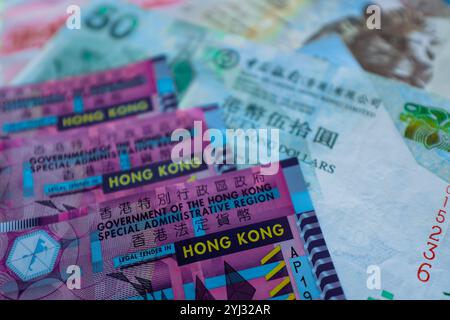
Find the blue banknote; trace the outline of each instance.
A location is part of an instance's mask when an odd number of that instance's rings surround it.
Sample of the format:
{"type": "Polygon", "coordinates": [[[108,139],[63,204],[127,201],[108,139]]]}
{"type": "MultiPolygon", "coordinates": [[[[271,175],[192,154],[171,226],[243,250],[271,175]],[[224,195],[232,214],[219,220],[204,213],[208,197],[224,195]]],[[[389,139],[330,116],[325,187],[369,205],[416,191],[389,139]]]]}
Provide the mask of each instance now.
{"type": "MultiPolygon", "coordinates": [[[[390,78],[400,80],[418,87],[424,88],[448,98],[450,97],[446,85],[448,79],[450,60],[450,7],[447,1],[438,0],[420,1],[385,0],[350,0],[330,1],[326,0],[277,2],[284,23],[269,23],[270,26],[281,26],[275,29],[283,32],[268,32],[256,24],[252,27],[253,33],[246,32],[244,26],[254,18],[263,21],[273,22],[277,19],[262,19],[254,13],[262,11],[256,8],[266,8],[271,1],[256,1],[260,6],[255,5],[255,1],[231,1],[227,0],[209,1],[187,0],[184,4],[173,9],[177,17],[215,29],[240,34],[254,40],[282,48],[297,49],[315,40],[338,34],[365,70],[390,78]],[[376,30],[369,28],[373,20],[368,18],[377,17],[380,29],[376,30]],[[374,15],[373,9],[367,10],[372,5],[378,6],[380,15],[374,15]],[[258,32],[263,33],[266,37],[257,37],[258,32]]],[[[333,47],[327,47],[327,51],[333,51],[333,47]]]]}
{"type": "Polygon", "coordinates": [[[448,2],[440,0],[418,1],[385,0],[363,1],[336,1],[318,0],[312,2],[309,7],[302,11],[298,20],[292,22],[295,29],[300,30],[307,36],[306,42],[319,39],[335,33],[339,34],[357,60],[365,70],[389,78],[399,80],[417,87],[423,88],[446,97],[450,98],[447,86],[450,62],[450,7],[448,2]],[[379,22],[377,31],[369,26],[375,17],[379,22]],[[373,10],[367,10],[369,4],[377,6],[379,15],[375,14],[373,10]]]}
{"type": "Polygon", "coordinates": [[[357,68],[361,69],[360,65],[348,48],[343,40],[336,34],[331,34],[313,41],[306,44],[298,50],[301,53],[325,60],[336,65],[343,66],[350,68],[357,68]]]}
{"type": "MultiPolygon", "coordinates": [[[[199,74],[186,93],[182,102],[184,106],[215,98],[222,104],[227,125],[238,128],[259,127],[280,129],[280,158],[283,153],[299,157],[306,179],[313,176],[316,180],[308,180],[311,195],[327,240],[347,297],[359,299],[378,298],[384,291],[400,299],[439,299],[449,283],[448,271],[442,267],[448,245],[448,219],[444,215],[449,194],[448,161],[435,150],[424,148],[411,151],[410,143],[414,141],[403,135],[392,118],[390,109],[392,86],[387,81],[383,89],[358,68],[339,67],[325,61],[298,54],[293,55],[283,54],[267,47],[221,42],[210,42],[199,47],[191,60],[199,74]],[[378,270],[383,287],[379,290],[371,284],[372,270],[378,270]],[[430,158],[442,160],[441,167],[425,166],[420,159],[430,158]],[[305,143],[307,147],[300,152],[297,148],[305,143]]],[[[435,105],[440,109],[448,110],[448,101],[430,98],[425,92],[418,90],[411,99],[426,106],[435,105]]]]}
{"type": "Polygon", "coordinates": [[[404,141],[419,164],[437,175],[446,182],[450,182],[450,101],[444,98],[396,81],[389,80],[373,74],[367,74],[382,99],[386,109],[391,117],[404,141]]]}

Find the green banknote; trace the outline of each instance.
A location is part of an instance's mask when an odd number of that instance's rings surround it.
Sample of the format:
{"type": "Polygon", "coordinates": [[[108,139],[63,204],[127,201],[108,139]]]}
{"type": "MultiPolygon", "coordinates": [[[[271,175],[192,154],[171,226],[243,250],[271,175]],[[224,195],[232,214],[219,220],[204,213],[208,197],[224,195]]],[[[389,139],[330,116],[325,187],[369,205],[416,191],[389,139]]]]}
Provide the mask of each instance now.
{"type": "Polygon", "coordinates": [[[87,7],[82,7],[82,24],[80,30],[73,30],[63,27],[45,47],[40,55],[29,64],[15,79],[14,83],[29,83],[36,82],[103,70],[135,62],[151,56],[147,48],[147,44],[158,31],[159,24],[157,20],[147,18],[146,11],[134,5],[118,1],[91,1],[87,7]]]}

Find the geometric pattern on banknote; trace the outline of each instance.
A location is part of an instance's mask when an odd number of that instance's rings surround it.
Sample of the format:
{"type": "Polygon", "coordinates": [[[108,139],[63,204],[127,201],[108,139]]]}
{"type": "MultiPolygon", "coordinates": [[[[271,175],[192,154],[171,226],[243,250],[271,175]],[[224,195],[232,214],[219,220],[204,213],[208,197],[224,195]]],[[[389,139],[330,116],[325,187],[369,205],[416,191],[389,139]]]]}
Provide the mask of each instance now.
{"type": "MultiPolygon", "coordinates": [[[[286,265],[280,250],[280,246],[273,247],[267,246],[263,252],[267,253],[261,260],[261,266],[267,264],[275,266],[268,273],[258,278],[247,279],[243,274],[253,269],[248,267],[248,263],[255,263],[254,267],[258,268],[259,260],[250,258],[245,262],[228,259],[223,262],[223,271],[219,274],[225,278],[225,288],[220,286],[220,289],[226,289],[226,292],[216,293],[216,297],[211,293],[210,289],[219,289],[218,287],[208,288],[204,282],[197,276],[195,282],[195,300],[209,300],[222,299],[226,297],[227,300],[251,300],[259,290],[263,294],[265,298],[272,298],[287,295],[289,299],[295,299],[295,297],[286,265]],[[259,285],[266,281],[271,281],[267,286],[259,285]],[[243,265],[247,265],[247,269],[242,269],[243,265]],[[265,287],[270,289],[266,294],[265,287]]],[[[243,257],[253,255],[249,251],[247,254],[243,253],[238,254],[243,257]]],[[[205,278],[205,283],[212,279],[205,278]]]]}
{"type": "MultiPolygon", "coordinates": [[[[85,220],[76,220],[50,225],[43,229],[26,234],[25,237],[38,235],[45,240],[52,239],[52,244],[46,247],[58,248],[59,253],[55,255],[55,260],[44,273],[34,278],[22,279],[16,271],[11,272],[10,266],[3,261],[4,267],[0,267],[0,298],[17,299],[40,299],[44,298],[57,299],[124,299],[135,296],[140,293],[134,285],[129,285],[138,278],[144,279],[152,279],[154,264],[141,265],[137,268],[128,268],[121,272],[131,281],[126,281],[115,279],[102,272],[96,272],[93,268],[92,254],[90,246],[91,242],[89,231],[96,227],[91,225],[92,215],[85,220]],[[68,276],[66,269],[70,265],[77,265],[81,267],[83,277],[81,290],[69,290],[66,283],[68,276]]],[[[14,244],[10,246],[5,242],[15,243],[21,240],[25,235],[16,237],[12,232],[8,234],[0,234],[0,257],[9,251],[11,256],[15,252],[14,244]]],[[[129,251],[129,244],[120,243],[104,248],[104,253],[115,251],[129,251]]],[[[112,262],[104,260],[104,265],[107,270],[112,270],[112,262]]],[[[22,264],[26,266],[27,260],[22,264]]],[[[153,230],[149,230],[150,235],[153,230]]]]}
{"type": "Polygon", "coordinates": [[[403,135],[407,138],[422,144],[428,149],[433,149],[435,148],[450,152],[450,113],[443,109],[425,106],[413,103],[408,103],[404,105],[404,110],[400,115],[400,120],[408,124],[403,135]]]}
{"type": "Polygon", "coordinates": [[[228,300],[251,300],[256,291],[256,290],[245,278],[241,276],[237,270],[236,270],[229,264],[225,260],[224,264],[225,276],[226,280],[227,296],[228,300]]]}
{"type": "MultiPolygon", "coordinates": [[[[195,300],[213,300],[217,299],[238,300],[244,299],[249,300],[253,298],[258,289],[257,283],[253,284],[241,274],[241,271],[248,272],[251,268],[246,270],[239,266],[239,271],[225,260],[223,264],[223,272],[218,273],[224,277],[224,286],[220,287],[208,288],[205,282],[212,280],[211,278],[206,278],[204,283],[197,274],[195,277],[195,285],[194,290],[195,296],[195,300]],[[211,294],[211,289],[220,290],[220,293],[211,294]]],[[[163,300],[168,299],[164,292],[171,289],[170,287],[162,290],[156,290],[153,286],[152,281],[146,278],[142,278],[137,276],[133,278],[124,274],[123,272],[114,272],[107,275],[127,284],[136,291],[129,292],[120,298],[128,299],[138,293],[141,299],[146,300],[163,300]]],[[[280,279],[271,282],[268,286],[273,288],[268,295],[263,293],[265,298],[271,298],[284,295],[289,295],[289,299],[295,298],[288,273],[286,268],[282,268],[275,277],[269,280],[280,279]]],[[[207,272],[215,268],[206,263],[203,272],[207,272]]],[[[263,281],[268,278],[267,275],[258,279],[255,278],[251,281],[263,281]]],[[[284,261],[282,255],[278,255],[277,261],[281,257],[281,261],[284,261]]],[[[273,248],[269,248],[269,255],[274,258],[271,254],[273,248]]],[[[193,274],[194,278],[195,270],[189,269],[193,274]]],[[[185,271],[176,271],[185,274],[185,271]]],[[[269,263],[273,263],[272,258],[269,263]]],[[[135,266],[139,268],[143,266],[135,266]]]]}
{"type": "MultiPolygon", "coordinates": [[[[234,300],[248,300],[252,299],[257,291],[256,287],[239,272],[236,268],[232,267],[230,263],[225,260],[223,264],[223,272],[219,273],[224,276],[225,286],[219,288],[226,291],[220,294],[221,299],[234,300]]],[[[146,278],[136,276],[133,278],[124,274],[124,272],[114,272],[106,275],[125,283],[135,290],[121,296],[121,298],[128,299],[138,293],[141,299],[146,300],[165,300],[167,297],[164,292],[171,289],[157,290],[153,289],[152,281],[146,278]]],[[[280,269],[275,266],[277,275],[269,280],[279,279],[282,281],[273,281],[274,285],[268,285],[275,287],[270,292],[270,298],[289,294],[289,299],[295,298],[286,267],[280,269]]],[[[207,286],[197,275],[195,278],[195,300],[214,300],[216,299],[207,286]]],[[[271,263],[284,261],[278,249],[276,256],[272,254],[272,248],[269,249],[270,262],[268,259],[266,262],[271,263]]],[[[260,280],[268,279],[267,275],[260,280]]],[[[210,268],[207,263],[204,267],[210,268]]],[[[208,278],[204,281],[212,280],[208,278]]],[[[215,290],[220,289],[215,286],[215,290]]],[[[184,274],[186,272],[180,271],[184,274]]]]}
{"type": "Polygon", "coordinates": [[[195,300],[215,300],[214,296],[211,293],[206,287],[204,283],[202,282],[198,276],[196,276],[195,298],[195,300]]]}
{"type": "MultiPolygon", "coordinates": [[[[123,282],[130,284],[136,291],[144,300],[147,300],[148,296],[153,294],[152,282],[149,279],[143,278],[136,276],[135,278],[136,282],[135,282],[127,277],[123,272],[117,272],[113,273],[107,274],[108,276],[123,282]]],[[[166,300],[165,296],[164,295],[164,299],[160,299],[162,300],[166,300]]]]}
{"type": "MultiPolygon", "coordinates": [[[[55,261],[42,275],[27,279],[22,279],[15,269],[12,277],[10,270],[10,264],[5,264],[6,269],[0,268],[0,299],[4,298],[11,299],[40,299],[44,298],[51,299],[96,299],[97,297],[103,299],[114,299],[123,295],[128,297],[136,294],[136,291],[131,287],[119,287],[116,280],[109,281],[104,273],[93,274],[90,268],[86,267],[91,259],[89,252],[86,252],[86,241],[89,237],[84,230],[86,222],[85,220],[82,227],[78,222],[73,223],[69,222],[59,226],[53,225],[49,226],[45,231],[41,229],[30,234],[33,238],[37,233],[45,240],[52,239],[52,246],[58,249],[58,254],[55,254],[55,261]],[[66,284],[68,276],[65,269],[70,265],[79,265],[87,268],[82,268],[83,275],[82,290],[69,290],[66,284]],[[44,234],[48,235],[44,239],[44,234]]],[[[139,275],[144,276],[144,274],[151,276],[152,270],[151,266],[142,269],[139,275]]],[[[9,250],[2,242],[1,251],[9,250]]],[[[14,236],[8,234],[9,240],[13,240],[14,236]]],[[[13,253],[14,247],[10,249],[10,255],[13,253]]],[[[27,265],[28,261],[26,259],[22,265],[27,265]]],[[[0,241],[5,235],[0,234],[0,241]]],[[[15,238],[20,240],[22,236],[15,238]]]]}
{"type": "Polygon", "coordinates": [[[282,295],[289,294],[287,299],[291,300],[295,299],[295,297],[288,272],[286,263],[284,260],[281,249],[281,246],[278,245],[267,253],[261,261],[261,265],[263,265],[276,262],[275,267],[268,272],[265,276],[266,281],[274,279],[282,278],[282,281],[275,286],[270,292],[271,298],[282,295]]]}
{"type": "Polygon", "coordinates": [[[250,250],[237,253],[236,256],[231,256],[223,261],[223,270],[217,269],[205,263],[203,273],[213,271],[215,276],[219,276],[224,278],[223,286],[218,287],[211,284],[207,286],[205,283],[211,282],[211,277],[205,278],[204,283],[197,275],[195,281],[195,294],[196,300],[211,300],[216,299],[239,300],[247,300],[254,299],[256,295],[260,299],[267,299],[285,296],[290,300],[295,299],[291,280],[279,244],[275,247],[267,246],[259,249],[258,253],[250,250]],[[273,266],[265,274],[253,275],[254,270],[273,266]],[[214,294],[210,291],[214,289],[214,294]]]}
{"type": "Polygon", "coordinates": [[[16,238],[7,260],[7,265],[10,269],[25,282],[49,273],[53,270],[56,260],[60,250],[60,244],[47,233],[43,230],[39,230],[16,238]]]}
{"type": "MultiPolygon", "coordinates": [[[[60,269],[60,265],[64,264],[64,266],[76,264],[79,258],[78,242],[76,232],[71,228],[61,228],[58,230],[53,227],[42,229],[37,229],[31,232],[19,234],[11,233],[0,233],[0,257],[3,257],[0,269],[0,299],[39,299],[44,297],[51,298],[54,293],[58,296],[54,298],[63,299],[66,297],[73,297],[64,290],[65,286],[64,271],[60,269]]],[[[81,237],[81,231],[77,234],[81,237]]]]}
{"type": "Polygon", "coordinates": [[[298,218],[298,226],[301,231],[302,238],[305,242],[305,247],[309,254],[308,258],[310,259],[318,284],[322,291],[322,296],[324,300],[335,299],[345,299],[344,293],[339,280],[335,267],[328,249],[317,217],[315,211],[308,212],[305,212],[297,216],[298,218]]]}

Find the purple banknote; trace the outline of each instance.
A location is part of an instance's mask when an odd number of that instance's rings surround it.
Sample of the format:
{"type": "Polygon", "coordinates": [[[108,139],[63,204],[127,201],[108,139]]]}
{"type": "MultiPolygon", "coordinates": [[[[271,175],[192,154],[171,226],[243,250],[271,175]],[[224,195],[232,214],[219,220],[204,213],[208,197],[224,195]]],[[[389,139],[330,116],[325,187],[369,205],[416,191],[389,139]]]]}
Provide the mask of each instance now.
{"type": "Polygon", "coordinates": [[[56,81],[13,87],[0,88],[0,135],[31,135],[37,132],[52,133],[87,126],[152,112],[175,110],[177,104],[174,84],[165,57],[157,57],[120,68],[56,81]]]}
{"type": "Polygon", "coordinates": [[[282,162],[276,175],[262,175],[260,166],[195,181],[156,187],[143,192],[95,204],[55,217],[42,218],[39,225],[25,226],[23,230],[14,232],[0,232],[0,299],[193,299],[202,300],[225,299],[233,300],[268,299],[338,299],[344,296],[304,182],[297,159],[290,159],[282,162]]]}
{"type": "Polygon", "coordinates": [[[210,176],[216,173],[217,166],[208,164],[202,160],[203,150],[209,143],[206,129],[212,126],[221,128],[221,116],[219,108],[210,107],[156,114],[142,119],[136,119],[131,122],[123,120],[106,123],[55,135],[10,139],[3,143],[15,145],[0,154],[0,221],[7,221],[25,218],[33,218],[67,211],[88,204],[112,199],[172,181],[182,181],[210,176]],[[188,153],[182,162],[172,161],[171,152],[178,142],[172,142],[171,135],[175,129],[186,129],[192,136],[186,143],[194,139],[195,135],[205,131],[199,146],[195,143],[189,143],[188,153]]]}

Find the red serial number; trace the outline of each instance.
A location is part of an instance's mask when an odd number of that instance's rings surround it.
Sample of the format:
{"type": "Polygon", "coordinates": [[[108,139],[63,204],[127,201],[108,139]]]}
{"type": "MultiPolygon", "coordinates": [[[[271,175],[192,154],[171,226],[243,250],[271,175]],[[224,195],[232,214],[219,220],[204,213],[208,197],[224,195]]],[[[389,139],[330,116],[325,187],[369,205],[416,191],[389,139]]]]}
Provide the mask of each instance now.
{"type": "Polygon", "coordinates": [[[435,218],[436,223],[431,227],[431,232],[429,235],[427,245],[427,250],[422,253],[423,257],[427,262],[423,262],[419,267],[417,271],[417,276],[418,280],[425,283],[429,281],[430,277],[430,272],[432,268],[432,261],[436,258],[436,254],[435,250],[439,247],[439,243],[442,233],[442,229],[441,225],[445,222],[446,218],[447,211],[446,210],[449,198],[450,192],[450,185],[448,185],[446,189],[446,193],[444,197],[444,201],[442,207],[439,209],[435,218]]]}

